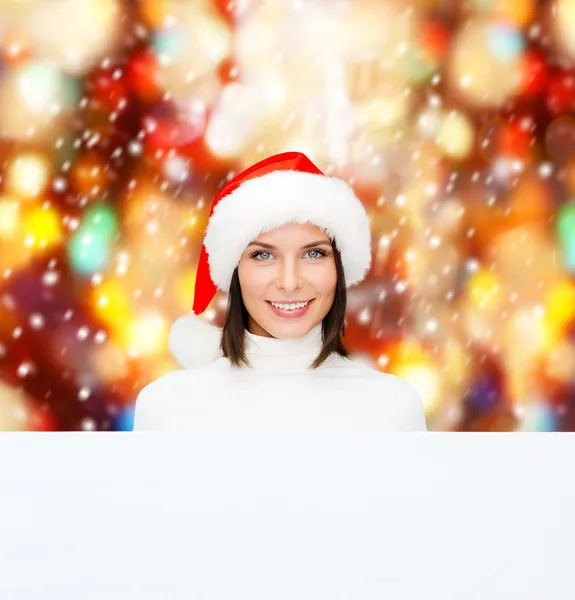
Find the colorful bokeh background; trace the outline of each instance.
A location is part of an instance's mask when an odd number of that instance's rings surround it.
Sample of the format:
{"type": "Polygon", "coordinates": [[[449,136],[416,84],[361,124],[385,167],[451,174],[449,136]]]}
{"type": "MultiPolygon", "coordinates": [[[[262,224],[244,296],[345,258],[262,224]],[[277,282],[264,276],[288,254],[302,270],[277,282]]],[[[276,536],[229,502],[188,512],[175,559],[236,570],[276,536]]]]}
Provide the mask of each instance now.
{"type": "MultiPolygon", "coordinates": [[[[373,269],[364,284],[350,290],[347,344],[357,360],[406,379],[420,390],[431,431],[574,431],[575,420],[575,0],[411,0],[0,0],[0,429],[6,431],[131,430],[136,394],[149,382],[178,367],[166,348],[170,323],[191,310],[196,265],[212,198],[230,177],[264,157],[286,150],[302,150],[325,171],[350,181],[371,215],[374,246],[373,269]]],[[[208,318],[221,325],[227,299],[221,293],[208,312],[208,318]]]]}

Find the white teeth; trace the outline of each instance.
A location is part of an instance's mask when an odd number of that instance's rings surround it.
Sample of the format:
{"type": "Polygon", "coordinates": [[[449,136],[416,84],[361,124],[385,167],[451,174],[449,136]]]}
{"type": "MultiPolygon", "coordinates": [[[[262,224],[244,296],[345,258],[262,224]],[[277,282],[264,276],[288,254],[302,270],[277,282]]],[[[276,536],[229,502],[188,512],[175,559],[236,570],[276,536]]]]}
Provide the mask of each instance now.
{"type": "Polygon", "coordinates": [[[284,310],[293,310],[305,307],[309,302],[309,301],[302,303],[298,303],[282,304],[271,302],[272,305],[277,308],[284,310]]]}

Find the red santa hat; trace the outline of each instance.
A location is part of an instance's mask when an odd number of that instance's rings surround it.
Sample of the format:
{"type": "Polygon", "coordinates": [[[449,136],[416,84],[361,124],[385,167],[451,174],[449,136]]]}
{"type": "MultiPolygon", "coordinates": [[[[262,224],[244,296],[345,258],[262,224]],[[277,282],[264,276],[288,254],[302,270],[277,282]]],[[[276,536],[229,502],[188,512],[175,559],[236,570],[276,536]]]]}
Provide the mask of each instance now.
{"type": "Polygon", "coordinates": [[[228,293],[233,273],[246,247],[262,233],[274,230],[290,223],[312,223],[323,229],[336,243],[341,254],[347,287],[354,285],[363,280],[371,265],[371,241],[369,219],[361,202],[347,183],[340,179],[328,177],[301,152],[286,152],[268,158],[243,171],[222,188],[213,202],[196,273],[195,292],[192,313],[179,318],[171,327],[169,345],[171,353],[184,368],[196,368],[220,358],[221,330],[198,317],[209,305],[218,289],[228,293]]]}

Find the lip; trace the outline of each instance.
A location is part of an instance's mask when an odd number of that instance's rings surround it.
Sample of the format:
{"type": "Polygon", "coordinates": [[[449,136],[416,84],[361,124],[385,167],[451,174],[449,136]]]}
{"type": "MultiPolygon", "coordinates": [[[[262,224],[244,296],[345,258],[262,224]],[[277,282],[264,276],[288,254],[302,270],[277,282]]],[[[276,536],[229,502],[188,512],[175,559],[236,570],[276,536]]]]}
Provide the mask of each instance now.
{"type": "Polygon", "coordinates": [[[305,307],[297,309],[287,311],[276,307],[270,301],[266,301],[270,307],[273,312],[278,316],[285,318],[297,318],[305,314],[315,299],[310,299],[305,307]]]}

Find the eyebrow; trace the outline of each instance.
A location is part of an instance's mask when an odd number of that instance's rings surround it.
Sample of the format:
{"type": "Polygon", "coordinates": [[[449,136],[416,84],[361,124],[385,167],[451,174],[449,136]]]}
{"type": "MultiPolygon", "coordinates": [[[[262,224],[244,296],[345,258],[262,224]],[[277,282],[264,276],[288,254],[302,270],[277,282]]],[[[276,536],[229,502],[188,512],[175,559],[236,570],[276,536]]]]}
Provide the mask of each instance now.
{"type": "MultiPolygon", "coordinates": [[[[322,245],[326,245],[331,246],[331,242],[326,240],[321,240],[319,241],[311,242],[301,247],[301,249],[306,249],[317,246],[322,245]]],[[[271,250],[276,250],[277,248],[275,246],[257,241],[254,241],[247,245],[249,246],[247,247],[256,245],[271,250]]]]}

